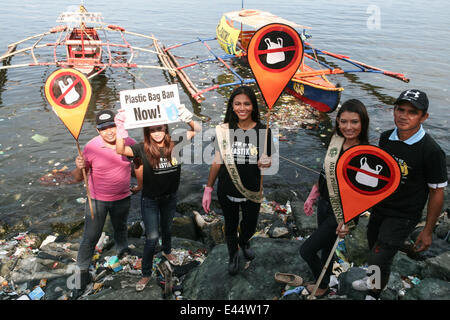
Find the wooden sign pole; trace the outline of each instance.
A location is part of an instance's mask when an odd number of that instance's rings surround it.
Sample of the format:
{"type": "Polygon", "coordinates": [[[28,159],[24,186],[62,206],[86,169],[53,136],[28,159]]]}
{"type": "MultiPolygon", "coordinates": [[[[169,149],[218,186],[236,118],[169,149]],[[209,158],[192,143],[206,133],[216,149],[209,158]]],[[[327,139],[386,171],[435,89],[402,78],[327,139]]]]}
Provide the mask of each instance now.
{"type": "MultiPolygon", "coordinates": [[[[94,220],[94,215],[90,193],[88,184],[88,180],[85,168],[83,166],[82,171],[82,172],[86,189],[86,192],[90,209],[91,215],[91,219],[94,220]]],[[[79,156],[80,155],[81,157],[82,155],[79,143],[77,139],[76,140],[75,138],[79,156]]]]}

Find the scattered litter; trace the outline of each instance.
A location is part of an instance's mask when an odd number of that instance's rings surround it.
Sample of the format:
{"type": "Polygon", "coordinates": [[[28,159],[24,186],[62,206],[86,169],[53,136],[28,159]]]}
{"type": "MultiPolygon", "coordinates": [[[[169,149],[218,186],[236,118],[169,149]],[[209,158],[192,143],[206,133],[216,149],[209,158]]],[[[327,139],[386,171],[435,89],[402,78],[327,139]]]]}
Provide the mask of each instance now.
{"type": "Polygon", "coordinates": [[[299,104],[295,100],[286,104],[282,104],[278,106],[274,106],[273,111],[271,114],[271,122],[272,126],[285,129],[286,130],[298,130],[302,128],[311,129],[316,128],[319,123],[319,118],[320,112],[305,104],[299,104]]]}
{"type": "Polygon", "coordinates": [[[45,294],[41,287],[37,286],[29,295],[29,298],[32,300],[40,300],[45,294]]]}
{"type": "Polygon", "coordinates": [[[47,236],[45,240],[44,240],[39,248],[42,249],[42,247],[43,247],[49,243],[51,243],[55,241],[57,237],[55,236],[50,235],[48,236],[47,236]]]}
{"type": "Polygon", "coordinates": [[[42,144],[43,143],[48,142],[49,138],[41,135],[40,134],[36,134],[31,137],[31,138],[35,141],[42,144]]]}
{"type": "Polygon", "coordinates": [[[86,198],[81,198],[83,197],[79,198],[76,199],[77,203],[81,204],[85,204],[86,202],[86,198]]]}
{"type": "Polygon", "coordinates": [[[283,297],[285,297],[286,296],[294,293],[299,294],[304,290],[305,290],[305,287],[303,286],[300,286],[296,287],[294,289],[288,290],[284,292],[283,297]]]}
{"type": "Polygon", "coordinates": [[[107,257],[105,258],[107,261],[104,266],[107,267],[109,267],[115,272],[121,271],[123,268],[117,256],[113,256],[111,257],[107,257]]]}
{"type": "Polygon", "coordinates": [[[102,234],[98,242],[95,247],[95,249],[96,251],[101,253],[103,249],[103,248],[108,241],[109,240],[109,236],[107,236],[105,232],[102,232],[102,234]]]}

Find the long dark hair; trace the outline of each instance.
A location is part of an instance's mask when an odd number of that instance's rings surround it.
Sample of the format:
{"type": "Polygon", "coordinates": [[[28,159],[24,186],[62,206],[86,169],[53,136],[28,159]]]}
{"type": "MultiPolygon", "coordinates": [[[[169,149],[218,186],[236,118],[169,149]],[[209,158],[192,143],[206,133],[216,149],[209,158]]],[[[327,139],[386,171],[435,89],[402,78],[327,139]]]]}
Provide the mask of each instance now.
{"type": "Polygon", "coordinates": [[[252,121],[259,122],[259,113],[256,95],[251,87],[247,86],[241,86],[234,89],[228,101],[227,108],[224,120],[224,123],[229,123],[229,127],[232,129],[236,129],[238,126],[238,118],[236,114],[233,110],[233,102],[235,97],[240,94],[245,94],[250,99],[253,108],[251,114],[252,121]]]}
{"type": "Polygon", "coordinates": [[[365,105],[360,101],[356,99],[351,99],[346,101],[345,101],[339,109],[336,116],[334,132],[343,137],[343,135],[339,128],[338,120],[343,112],[347,111],[348,112],[354,112],[358,114],[361,122],[361,131],[358,137],[361,144],[369,144],[368,138],[369,118],[365,105]]]}
{"type": "Polygon", "coordinates": [[[160,149],[155,141],[151,137],[151,127],[143,127],[144,141],[144,150],[147,156],[148,161],[152,168],[158,168],[160,163],[161,156],[165,157],[170,161],[172,160],[171,155],[174,144],[170,137],[169,132],[168,125],[164,123],[165,131],[165,136],[163,140],[164,144],[162,154],[161,153],[160,149]]]}

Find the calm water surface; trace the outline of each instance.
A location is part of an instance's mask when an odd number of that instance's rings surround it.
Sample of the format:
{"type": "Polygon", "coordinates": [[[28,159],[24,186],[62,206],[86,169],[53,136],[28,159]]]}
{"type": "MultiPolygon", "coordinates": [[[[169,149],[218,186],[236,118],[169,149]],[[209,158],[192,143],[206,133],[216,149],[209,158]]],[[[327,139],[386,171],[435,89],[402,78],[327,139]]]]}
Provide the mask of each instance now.
{"type": "MultiPolygon", "coordinates": [[[[446,72],[450,64],[448,16],[450,12],[450,4],[442,1],[285,1],[264,1],[245,1],[245,7],[266,10],[293,21],[312,27],[310,42],[318,48],[349,55],[354,59],[389,70],[404,73],[412,80],[409,84],[384,76],[373,74],[360,74],[330,79],[341,84],[345,88],[341,101],[353,98],[361,99],[368,108],[371,121],[370,138],[373,143],[377,143],[380,132],[392,127],[392,103],[401,91],[410,88],[420,88],[428,94],[430,101],[430,117],[424,128],[432,134],[448,155],[450,153],[448,130],[449,80],[446,72]]],[[[12,224],[23,221],[30,225],[44,228],[52,222],[69,221],[81,215],[84,207],[75,200],[86,195],[81,184],[50,187],[39,185],[38,178],[54,169],[73,168],[77,152],[74,140],[48,106],[44,96],[43,84],[54,67],[36,67],[25,69],[11,69],[0,74],[0,220],[12,224]],[[30,138],[36,134],[48,137],[48,142],[40,144],[30,138]]],[[[241,1],[172,0],[156,1],[131,0],[127,1],[84,1],[89,12],[102,12],[106,23],[122,26],[128,30],[155,36],[167,45],[188,41],[197,37],[213,37],[217,23],[223,12],[241,9],[241,1]]],[[[121,90],[163,85],[174,82],[167,73],[156,70],[131,70],[132,74],[116,68],[92,80],[93,95],[79,141],[82,146],[96,134],[94,127],[95,112],[105,107],[119,108],[118,97],[121,90]]],[[[56,17],[68,8],[68,4],[49,0],[33,1],[28,0],[19,2],[7,1],[0,8],[0,53],[5,52],[8,44],[36,33],[43,32],[56,25],[56,17]]],[[[324,157],[323,131],[300,129],[286,134],[288,141],[280,142],[280,154],[317,171],[324,157]]],[[[198,115],[211,120],[204,123],[205,129],[219,122],[230,90],[206,93],[207,100],[200,105],[194,104],[179,85],[181,100],[198,115]]],[[[279,174],[264,180],[267,185],[282,181],[296,191],[302,193],[309,189],[318,175],[281,159],[279,174]]],[[[207,179],[208,165],[185,165],[183,169],[180,197],[200,191],[207,179]]],[[[213,65],[204,65],[190,71],[192,78],[206,87],[217,83],[231,80],[224,70],[213,65]]],[[[202,46],[176,50],[183,64],[191,62],[190,58],[198,59],[207,55],[202,46]]],[[[142,63],[159,64],[155,56],[141,54],[135,59],[142,63]]],[[[132,45],[144,47],[150,45],[150,41],[134,39],[132,45]]],[[[296,104],[295,100],[283,96],[278,104],[296,104]]],[[[141,130],[132,130],[129,135],[141,141],[141,130]]],[[[27,57],[23,55],[13,58],[12,63],[20,63],[27,57]]],[[[332,113],[320,127],[325,127],[335,117],[332,113]]]]}

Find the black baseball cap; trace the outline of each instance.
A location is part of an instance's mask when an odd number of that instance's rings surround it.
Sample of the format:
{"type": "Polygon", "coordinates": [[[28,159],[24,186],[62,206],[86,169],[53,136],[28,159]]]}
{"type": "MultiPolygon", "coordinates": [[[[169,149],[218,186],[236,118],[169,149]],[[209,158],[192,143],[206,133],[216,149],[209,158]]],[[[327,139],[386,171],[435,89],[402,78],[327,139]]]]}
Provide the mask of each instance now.
{"type": "Polygon", "coordinates": [[[113,126],[115,126],[115,124],[114,120],[115,114],[113,111],[109,110],[103,110],[99,112],[98,112],[96,116],[96,127],[97,129],[101,129],[113,126]]]}
{"type": "Polygon", "coordinates": [[[408,89],[410,90],[403,91],[397,99],[394,104],[397,105],[401,103],[399,102],[406,101],[410,102],[414,107],[415,107],[420,110],[427,112],[429,106],[429,102],[426,94],[423,92],[419,90],[415,89],[408,89]]]}

